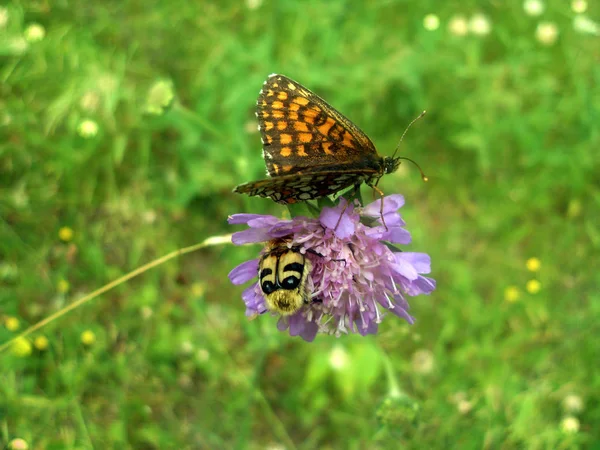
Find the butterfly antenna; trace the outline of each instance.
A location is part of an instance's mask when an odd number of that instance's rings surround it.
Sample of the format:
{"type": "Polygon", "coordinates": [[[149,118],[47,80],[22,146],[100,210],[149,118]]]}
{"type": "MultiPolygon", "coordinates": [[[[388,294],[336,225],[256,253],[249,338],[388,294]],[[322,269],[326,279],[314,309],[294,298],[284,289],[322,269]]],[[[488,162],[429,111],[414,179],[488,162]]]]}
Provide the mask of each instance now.
{"type": "MultiPolygon", "coordinates": [[[[425,109],[421,114],[411,121],[404,131],[396,148],[392,157],[395,159],[396,155],[405,136],[410,127],[417,121],[423,117],[426,113],[425,109]]],[[[423,181],[428,181],[428,178],[423,171],[419,165],[413,160],[409,158],[405,157],[398,157],[397,159],[406,160],[412,163],[417,167],[420,172],[423,181]]]]}

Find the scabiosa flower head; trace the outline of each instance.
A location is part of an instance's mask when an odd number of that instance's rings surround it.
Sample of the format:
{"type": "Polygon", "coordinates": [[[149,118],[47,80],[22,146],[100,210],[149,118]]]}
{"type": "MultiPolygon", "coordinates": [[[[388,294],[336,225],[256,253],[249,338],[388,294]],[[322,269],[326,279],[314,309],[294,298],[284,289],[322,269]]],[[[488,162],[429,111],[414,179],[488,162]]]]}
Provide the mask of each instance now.
{"type": "MultiPolygon", "coordinates": [[[[397,210],[405,203],[402,195],[391,195],[362,207],[358,203],[350,204],[342,197],[336,207],[324,207],[318,218],[296,217],[286,221],[269,215],[237,214],[229,218],[229,224],[247,224],[249,229],[235,233],[231,241],[237,245],[285,239],[289,248],[298,248],[311,263],[307,282],[310,301],[293,314],[280,316],[278,327],[281,331],[288,329],[291,336],[298,335],[311,342],[318,332],[339,335],[346,333],[375,334],[386,310],[413,324],[414,320],[408,313],[409,305],[404,297],[431,293],[436,287],[435,281],[422,275],[430,272],[430,257],[426,254],[392,250],[388,244],[408,244],[411,239],[397,210]],[[383,224],[381,214],[381,200],[383,204],[383,224]]],[[[242,297],[246,305],[246,316],[254,316],[268,311],[260,284],[256,282],[244,291],[242,297]]],[[[260,258],[242,263],[230,272],[229,277],[233,284],[243,284],[257,276],[260,258]]]]}

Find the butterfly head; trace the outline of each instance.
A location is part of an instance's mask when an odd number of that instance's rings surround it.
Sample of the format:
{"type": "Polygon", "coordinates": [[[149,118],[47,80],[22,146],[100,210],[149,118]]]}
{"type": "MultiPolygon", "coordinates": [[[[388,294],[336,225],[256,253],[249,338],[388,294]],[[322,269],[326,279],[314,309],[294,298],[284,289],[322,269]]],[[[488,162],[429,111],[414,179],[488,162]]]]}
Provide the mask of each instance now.
{"type": "Polygon", "coordinates": [[[395,172],[398,168],[401,163],[401,158],[399,157],[384,157],[383,160],[383,174],[389,174],[395,172]]]}
{"type": "Polygon", "coordinates": [[[428,181],[428,177],[424,173],[420,166],[416,162],[409,158],[405,157],[397,157],[391,156],[393,157],[384,157],[382,165],[382,174],[389,174],[395,172],[398,168],[401,163],[401,160],[406,160],[410,162],[416,166],[420,172],[423,181],[428,181]]]}

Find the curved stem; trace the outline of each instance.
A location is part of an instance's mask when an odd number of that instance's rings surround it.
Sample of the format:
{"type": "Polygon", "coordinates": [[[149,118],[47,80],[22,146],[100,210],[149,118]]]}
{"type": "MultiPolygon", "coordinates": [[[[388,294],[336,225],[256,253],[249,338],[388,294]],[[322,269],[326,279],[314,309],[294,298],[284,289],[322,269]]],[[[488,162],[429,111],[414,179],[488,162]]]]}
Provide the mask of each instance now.
{"type": "Polygon", "coordinates": [[[193,252],[200,249],[207,247],[231,243],[231,234],[220,236],[214,236],[206,239],[202,242],[191,246],[179,249],[148,263],[109,283],[70,304],[31,326],[18,335],[1,345],[0,346],[0,353],[4,351],[8,348],[17,340],[25,337],[48,324],[96,297],[133,278],[169,260],[181,255],[193,252]]]}

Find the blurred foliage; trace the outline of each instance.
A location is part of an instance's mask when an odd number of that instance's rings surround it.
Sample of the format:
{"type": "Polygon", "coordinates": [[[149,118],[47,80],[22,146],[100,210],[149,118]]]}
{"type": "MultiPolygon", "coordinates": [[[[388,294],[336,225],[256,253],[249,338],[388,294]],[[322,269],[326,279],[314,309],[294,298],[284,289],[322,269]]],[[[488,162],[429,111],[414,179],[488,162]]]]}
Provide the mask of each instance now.
{"type": "Polygon", "coordinates": [[[403,214],[413,235],[413,249],[431,253],[438,290],[431,296],[411,299],[414,327],[388,316],[376,337],[318,337],[312,345],[278,332],[273,316],[247,321],[239,287],[230,286],[226,276],[231,268],[256,254],[257,248],[215,247],[169,262],[56,321],[0,355],[0,448],[26,441],[33,448],[210,448],[287,449],[468,448],[543,449],[590,448],[600,443],[599,307],[600,189],[600,8],[597,2],[541,2],[542,12],[518,2],[294,1],[257,0],[209,2],[108,0],[103,2],[31,0],[10,2],[0,7],[0,343],[85,294],[156,257],[214,235],[228,233],[227,216],[236,212],[283,213],[282,208],[264,199],[234,196],[232,186],[264,176],[253,108],[258,91],[268,73],[283,73],[317,92],[369,134],[383,155],[390,155],[405,126],[425,108],[429,113],[409,130],[400,152],[420,162],[431,180],[425,185],[410,165],[382,179],[382,190],[406,196],[403,214]],[[542,263],[536,272],[528,271],[526,261],[535,256],[542,263]],[[580,408],[565,408],[565,398],[576,398],[580,408]]]}

